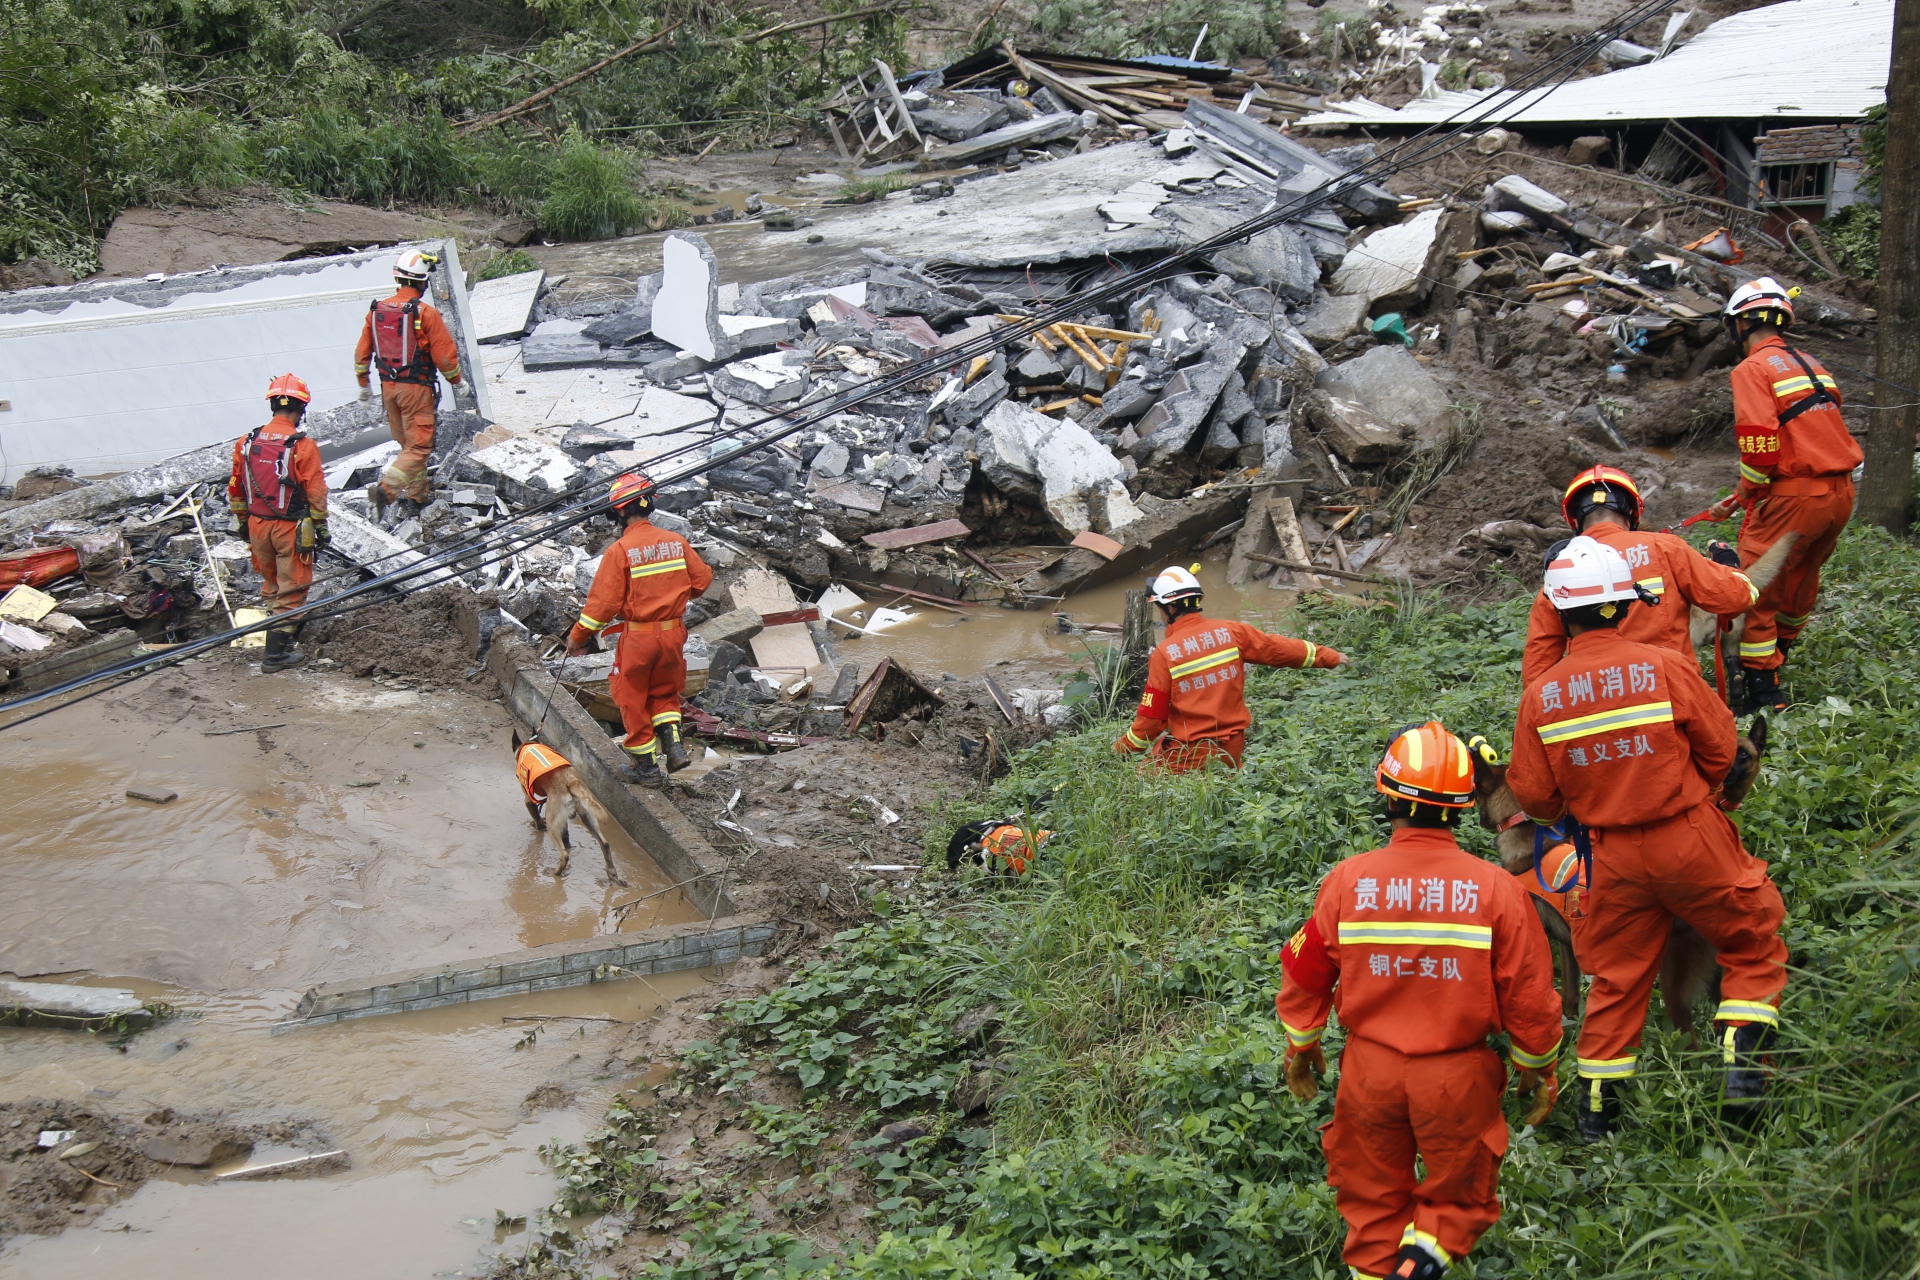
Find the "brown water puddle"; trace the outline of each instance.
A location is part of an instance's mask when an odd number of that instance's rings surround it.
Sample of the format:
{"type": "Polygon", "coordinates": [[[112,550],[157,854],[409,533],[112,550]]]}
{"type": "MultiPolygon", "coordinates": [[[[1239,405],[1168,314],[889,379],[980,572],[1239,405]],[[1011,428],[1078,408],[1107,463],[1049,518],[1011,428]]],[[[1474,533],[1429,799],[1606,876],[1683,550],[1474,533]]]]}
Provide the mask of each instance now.
{"type": "MultiPolygon", "coordinates": [[[[493,1210],[524,1216],[550,1204],[554,1187],[536,1152],[544,1141],[577,1141],[615,1089],[634,1083],[647,1064],[608,1063],[626,1027],[606,1021],[558,1021],[564,1014],[633,1022],[711,979],[705,971],[613,982],[271,1036],[268,1028],[287,1011],[282,999],[205,997],[133,982],[143,995],[171,1000],[191,1012],[136,1038],[120,1053],[105,1038],[51,1031],[10,1030],[0,1035],[0,1090],[7,1096],[79,1097],[136,1120],[155,1108],[221,1113],[245,1125],[285,1118],[311,1121],[354,1161],[351,1171],[320,1179],[200,1185],[155,1180],[84,1227],[51,1238],[16,1238],[0,1250],[0,1278],[142,1274],[161,1280],[249,1280],[304,1277],[476,1274],[481,1251],[494,1243],[493,1210]],[[525,1103],[537,1089],[563,1108],[534,1116],[525,1103]],[[552,1022],[508,1021],[518,1015],[542,1015],[552,1022]]],[[[262,1149],[254,1163],[290,1153],[262,1149]]]]}
{"type": "MultiPolygon", "coordinates": [[[[551,1202],[552,1184],[535,1151],[548,1138],[575,1139],[633,1073],[613,1052],[626,1026],[711,978],[702,972],[636,979],[271,1036],[307,986],[591,936],[609,903],[670,886],[668,876],[620,835],[615,855],[630,888],[607,885],[597,849],[577,849],[567,877],[552,876],[557,851],[530,826],[512,773],[507,713],[481,695],[384,687],[320,670],[263,678],[237,654],[220,654],[0,735],[0,847],[8,891],[0,897],[0,972],[126,985],[186,1012],[117,1050],[103,1035],[0,1029],[0,1097],[78,1097],[136,1121],[160,1106],[255,1125],[283,1119],[309,1121],[352,1157],[351,1171],[322,1179],[204,1186],[157,1180],[63,1236],[11,1240],[0,1252],[0,1277],[149,1274],[164,1278],[458,1274],[494,1242],[493,1209],[522,1214],[551,1202]],[[179,793],[164,806],[126,798],[133,783],[179,793]],[[578,1016],[609,1021],[503,1022],[513,1015],[578,1016]],[[209,730],[279,726],[209,738],[209,730]]],[[[628,917],[629,929],[701,918],[675,891],[628,917]]]]}
{"type": "MultiPolygon", "coordinates": [[[[869,638],[833,627],[834,643],[843,656],[860,662],[864,671],[884,656],[892,656],[923,677],[979,675],[1002,663],[1029,664],[1065,669],[1089,659],[1089,647],[1105,643],[1099,634],[1083,636],[1062,631],[1051,610],[1020,611],[991,607],[970,607],[959,613],[907,600],[896,607],[910,610],[913,617],[869,638]]],[[[1282,619],[1297,601],[1296,592],[1268,588],[1262,580],[1240,588],[1225,586],[1225,555],[1208,552],[1198,575],[1206,591],[1204,612],[1215,617],[1240,619],[1269,630],[1283,627],[1282,619]]],[[[1126,592],[1142,585],[1144,573],[1070,596],[1057,608],[1081,626],[1122,623],[1126,592]]],[[[865,590],[868,606],[887,606],[894,598],[882,590],[865,590]]],[[[1195,558],[1189,553],[1181,563],[1191,565],[1195,558]]]]}

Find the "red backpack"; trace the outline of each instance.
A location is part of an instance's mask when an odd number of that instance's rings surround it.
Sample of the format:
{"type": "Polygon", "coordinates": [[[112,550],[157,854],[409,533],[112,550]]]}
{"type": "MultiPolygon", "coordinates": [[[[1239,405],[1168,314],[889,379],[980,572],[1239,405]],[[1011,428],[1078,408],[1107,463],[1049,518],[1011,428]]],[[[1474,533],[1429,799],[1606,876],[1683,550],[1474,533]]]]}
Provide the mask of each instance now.
{"type": "Polygon", "coordinates": [[[306,438],[304,431],[266,435],[262,426],[247,435],[243,451],[242,481],[246,494],[249,517],[296,521],[307,516],[309,504],[304,489],[289,479],[289,468],[297,442],[306,438]]]}
{"type": "Polygon", "coordinates": [[[422,327],[419,317],[420,299],[414,298],[400,304],[388,299],[373,302],[369,311],[374,361],[384,382],[406,382],[433,385],[435,371],[431,358],[419,339],[422,327]]]}

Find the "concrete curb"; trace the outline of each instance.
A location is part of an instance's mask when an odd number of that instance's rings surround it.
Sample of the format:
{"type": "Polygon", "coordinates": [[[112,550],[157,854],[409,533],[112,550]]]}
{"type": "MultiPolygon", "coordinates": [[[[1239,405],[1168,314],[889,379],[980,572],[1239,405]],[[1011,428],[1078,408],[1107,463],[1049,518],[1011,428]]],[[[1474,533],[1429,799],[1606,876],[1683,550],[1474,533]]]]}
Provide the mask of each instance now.
{"type": "Polygon", "coordinates": [[[682,885],[695,906],[711,919],[731,915],[737,910],[724,885],[727,863],[665,795],[623,783],[617,775],[625,754],[601,727],[543,667],[534,648],[516,636],[496,634],[486,664],[501,688],[508,707],[526,729],[538,728],[541,738],[568,758],[585,784],[635,842],[666,872],[671,882],[682,885]]]}
{"type": "Polygon", "coordinates": [[[291,1017],[272,1026],[272,1035],[347,1020],[428,1009],[513,995],[521,995],[621,978],[727,964],[764,953],[776,927],[764,921],[744,921],[724,926],[697,923],[663,926],[637,932],[555,943],[463,964],[426,967],[309,989],[291,1017]]]}

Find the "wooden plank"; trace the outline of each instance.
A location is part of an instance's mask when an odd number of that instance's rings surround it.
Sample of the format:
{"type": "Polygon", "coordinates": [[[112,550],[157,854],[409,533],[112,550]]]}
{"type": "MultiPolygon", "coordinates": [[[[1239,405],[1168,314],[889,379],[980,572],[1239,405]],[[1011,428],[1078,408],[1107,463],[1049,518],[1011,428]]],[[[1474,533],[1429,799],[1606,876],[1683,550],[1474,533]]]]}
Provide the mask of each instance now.
{"type": "MultiPolygon", "coordinates": [[[[1277,538],[1280,556],[1275,562],[1294,571],[1297,582],[1304,590],[1326,590],[1325,586],[1311,569],[1311,558],[1290,497],[1276,495],[1269,499],[1268,510],[1277,538]]],[[[1269,587],[1279,587],[1281,575],[1276,574],[1269,581],[1269,587]]]]}
{"type": "Polygon", "coordinates": [[[762,628],[797,623],[805,623],[819,620],[820,616],[818,608],[811,606],[807,606],[799,609],[765,615],[761,619],[762,628]]]}
{"type": "Polygon", "coordinates": [[[884,550],[898,549],[970,535],[972,530],[959,519],[950,519],[926,525],[868,533],[860,539],[867,545],[884,550]]]}
{"type": "Polygon", "coordinates": [[[1017,717],[1009,698],[991,676],[983,676],[984,683],[996,706],[1001,712],[1009,724],[1016,723],[1017,717]]]}

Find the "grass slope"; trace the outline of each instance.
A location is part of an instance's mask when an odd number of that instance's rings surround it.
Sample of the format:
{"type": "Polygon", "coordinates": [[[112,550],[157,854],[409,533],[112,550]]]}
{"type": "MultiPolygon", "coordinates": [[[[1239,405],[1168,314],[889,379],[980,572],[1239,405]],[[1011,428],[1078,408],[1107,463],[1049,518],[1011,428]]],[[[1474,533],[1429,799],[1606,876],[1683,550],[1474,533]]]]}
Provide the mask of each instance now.
{"type": "MultiPolygon", "coordinates": [[[[1343,672],[1257,672],[1249,682],[1256,727],[1244,772],[1170,778],[1139,774],[1108,749],[1118,727],[1107,723],[1028,751],[993,803],[1026,806],[1057,835],[1028,882],[1003,890],[974,879],[935,881],[916,901],[892,903],[777,992],[731,1005],[658,1106],[712,1089],[748,1100],[772,1076],[800,1106],[743,1101],[738,1121],[801,1172],[757,1187],[721,1180],[656,1211],[693,1249],[651,1268],[674,1277],[1336,1277],[1341,1232],[1318,1145],[1333,1095],[1300,1105],[1280,1085],[1275,952],[1331,863],[1383,839],[1369,772],[1390,729],[1429,716],[1498,740],[1512,728],[1526,600],[1453,614],[1423,599],[1351,615],[1310,612],[1299,629],[1355,657],[1343,672]],[[794,1230],[809,1196],[865,1178],[875,1206],[870,1246],[848,1255],[821,1255],[794,1230]],[[929,1132],[900,1149],[870,1141],[835,1150],[827,1136],[918,1116],[929,1132]],[[987,1044],[961,1042],[954,1020],[992,1004],[999,1020],[987,1044]],[[1003,1091],[989,1111],[962,1118],[951,1097],[990,1086],[1003,1091]]],[[[1739,820],[1786,896],[1791,963],[1775,1115],[1751,1136],[1716,1122],[1717,1058],[1652,1019],[1623,1137],[1594,1149],[1578,1146],[1566,1103],[1538,1131],[1518,1130],[1501,1182],[1506,1215],[1456,1275],[1913,1278],[1920,1207],[1920,1021],[1915,1021],[1914,778],[1920,763],[1920,554],[1873,531],[1853,531],[1834,558],[1822,610],[1792,666],[1795,707],[1778,720],[1762,783],[1739,820]]],[[[632,1210],[658,1195],[647,1115],[618,1108],[584,1150],[557,1149],[565,1211],[632,1210]]],[[[526,1274],[568,1271],[563,1250],[543,1243],[522,1266],[526,1274]]]]}

